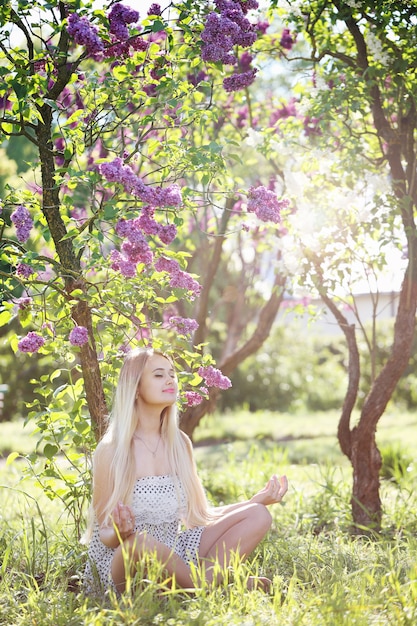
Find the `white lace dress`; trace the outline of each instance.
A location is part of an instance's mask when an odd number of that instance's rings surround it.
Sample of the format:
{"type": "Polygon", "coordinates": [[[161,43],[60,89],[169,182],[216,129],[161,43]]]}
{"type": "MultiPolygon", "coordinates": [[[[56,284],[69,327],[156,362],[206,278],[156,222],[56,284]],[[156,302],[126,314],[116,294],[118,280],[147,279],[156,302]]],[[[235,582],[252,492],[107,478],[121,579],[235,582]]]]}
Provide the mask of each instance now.
{"type": "MultiPolygon", "coordinates": [[[[187,563],[193,562],[197,564],[200,541],[204,526],[195,527],[187,530],[180,530],[180,523],[186,509],[186,498],[182,485],[169,475],[143,477],[137,480],[134,487],[132,501],[132,509],[135,515],[135,532],[145,531],[158,541],[162,542],[170,548],[187,563]]],[[[88,560],[84,576],[84,585],[87,593],[102,594],[108,589],[114,587],[111,575],[111,564],[115,549],[106,546],[100,541],[98,524],[96,521],[88,551],[88,560]]]]}

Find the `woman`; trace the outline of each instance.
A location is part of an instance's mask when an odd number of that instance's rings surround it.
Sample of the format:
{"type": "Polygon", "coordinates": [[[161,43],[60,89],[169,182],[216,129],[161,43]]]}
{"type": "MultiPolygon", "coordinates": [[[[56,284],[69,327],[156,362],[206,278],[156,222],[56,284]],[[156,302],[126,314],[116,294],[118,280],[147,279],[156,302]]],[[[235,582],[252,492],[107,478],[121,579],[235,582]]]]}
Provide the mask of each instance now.
{"type": "MultiPolygon", "coordinates": [[[[214,509],[209,508],[196,468],[190,440],[179,428],[176,407],[178,388],[174,366],[167,356],[149,349],[135,349],[128,354],[121,370],[108,430],[95,451],[93,465],[93,496],[91,521],[86,535],[90,537],[89,558],[85,574],[87,589],[96,592],[113,588],[118,592],[124,592],[127,576],[133,576],[145,554],[155,553],[169,575],[183,588],[194,587],[191,564],[205,566],[200,569],[208,583],[218,583],[218,573],[215,580],[215,562],[227,567],[233,554],[238,553],[242,559],[251,553],[271,527],[271,516],[266,507],[281,500],[288,488],[287,478],[273,476],[265,487],[248,501],[214,509]],[[178,530],[181,520],[187,530],[178,530]]],[[[259,581],[251,577],[247,586],[255,586],[259,581]]]]}

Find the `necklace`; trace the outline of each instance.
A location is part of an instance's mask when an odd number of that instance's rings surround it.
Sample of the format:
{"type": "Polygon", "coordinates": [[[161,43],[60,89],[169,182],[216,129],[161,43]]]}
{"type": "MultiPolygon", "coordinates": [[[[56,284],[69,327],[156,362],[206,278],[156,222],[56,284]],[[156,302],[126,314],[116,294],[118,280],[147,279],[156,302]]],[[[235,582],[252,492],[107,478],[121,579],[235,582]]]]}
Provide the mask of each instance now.
{"type": "Polygon", "coordinates": [[[155,450],[152,450],[147,444],[143,438],[136,434],[134,434],[133,437],[134,438],[139,440],[143,443],[145,447],[152,455],[155,458],[161,439],[161,433],[159,436],[157,444],[155,450]]]}

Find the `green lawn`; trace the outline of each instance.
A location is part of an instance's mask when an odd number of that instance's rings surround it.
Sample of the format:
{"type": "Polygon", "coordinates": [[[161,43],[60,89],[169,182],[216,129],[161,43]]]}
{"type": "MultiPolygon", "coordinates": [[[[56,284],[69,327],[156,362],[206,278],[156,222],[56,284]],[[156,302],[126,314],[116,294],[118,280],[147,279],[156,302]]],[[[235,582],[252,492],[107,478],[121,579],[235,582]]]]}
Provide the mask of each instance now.
{"type": "MultiPolygon", "coordinates": [[[[378,537],[354,536],[350,533],[350,512],[351,472],[349,463],[340,453],[336,439],[337,413],[286,415],[268,413],[252,414],[242,412],[235,414],[216,415],[205,418],[195,437],[195,452],[200,471],[210,498],[215,504],[248,497],[262,486],[272,472],[287,473],[291,485],[284,503],[272,508],[274,523],[269,536],[246,564],[235,566],[235,583],[213,590],[202,589],[192,596],[178,592],[164,591],[150,581],[134,596],[125,596],[121,602],[111,597],[104,604],[84,597],[77,584],[83,568],[85,548],[77,541],[74,520],[65,514],[65,493],[60,494],[62,498],[48,499],[33,478],[21,479],[25,461],[2,462],[0,469],[1,496],[0,553],[0,624],[22,626],[64,626],[133,624],[194,625],[208,626],[241,625],[366,626],[373,625],[412,626],[417,623],[417,469],[412,460],[414,443],[417,439],[417,418],[415,414],[388,413],[381,421],[377,439],[385,455],[412,458],[400,472],[394,462],[390,480],[382,480],[381,493],[384,509],[383,531],[378,537]],[[245,592],[245,576],[258,572],[274,579],[274,593],[245,592]]],[[[3,458],[12,451],[29,452],[37,441],[21,423],[0,424],[0,439],[3,458]]]]}

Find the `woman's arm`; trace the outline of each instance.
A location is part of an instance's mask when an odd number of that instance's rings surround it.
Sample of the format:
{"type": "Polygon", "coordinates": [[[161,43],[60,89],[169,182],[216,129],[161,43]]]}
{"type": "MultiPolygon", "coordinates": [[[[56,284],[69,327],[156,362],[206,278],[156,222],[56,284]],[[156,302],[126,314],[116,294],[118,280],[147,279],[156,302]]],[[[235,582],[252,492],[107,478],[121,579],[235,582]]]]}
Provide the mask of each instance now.
{"type": "Polygon", "coordinates": [[[120,540],[124,541],[128,537],[134,533],[135,522],[134,515],[130,507],[120,502],[113,511],[112,516],[113,523],[109,525],[102,524],[99,529],[99,535],[100,539],[107,547],[116,548],[120,544],[120,540]]]}
{"type": "Polygon", "coordinates": [[[101,541],[108,547],[115,548],[120,544],[120,540],[127,538],[134,531],[134,514],[129,506],[119,503],[112,512],[110,519],[106,519],[105,510],[111,495],[110,467],[113,454],[113,450],[112,445],[102,442],[98,446],[94,456],[93,469],[93,504],[95,513],[99,527],[99,536],[101,541]]]}
{"type": "Polygon", "coordinates": [[[215,512],[224,515],[232,511],[245,506],[249,503],[260,503],[266,506],[281,502],[288,489],[288,481],[286,476],[281,476],[279,479],[277,475],[273,475],[263,489],[258,492],[248,500],[215,508],[215,512]]]}

